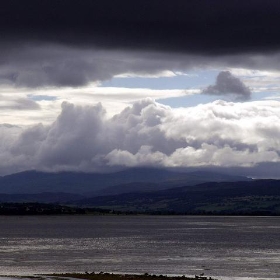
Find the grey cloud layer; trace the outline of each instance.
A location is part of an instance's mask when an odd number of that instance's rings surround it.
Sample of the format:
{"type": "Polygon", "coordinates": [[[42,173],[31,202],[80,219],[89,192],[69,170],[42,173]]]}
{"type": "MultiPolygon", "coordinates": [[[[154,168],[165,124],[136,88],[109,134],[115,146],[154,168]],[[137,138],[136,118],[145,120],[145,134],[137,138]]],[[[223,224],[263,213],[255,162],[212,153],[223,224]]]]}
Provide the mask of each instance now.
{"type": "Polygon", "coordinates": [[[280,162],[279,140],[280,132],[280,110],[279,102],[266,102],[232,103],[221,101],[195,107],[175,110],[158,104],[151,100],[147,99],[135,103],[132,107],[128,107],[120,113],[111,118],[106,118],[106,113],[102,105],[83,107],[77,106],[67,103],[63,103],[61,113],[53,124],[49,126],[37,125],[24,130],[13,127],[1,126],[1,133],[0,162],[1,174],[29,169],[36,169],[52,171],[70,170],[83,171],[105,170],[117,167],[149,166],[164,167],[219,167],[254,168],[260,164],[280,162]]]}
{"type": "Polygon", "coordinates": [[[5,52],[4,49],[9,47],[4,47],[0,45],[0,83],[7,84],[18,87],[26,87],[59,86],[57,87],[67,86],[76,87],[85,85],[91,82],[101,81],[110,79],[115,75],[127,73],[146,74],[156,74],[162,71],[189,68],[193,66],[195,62],[193,58],[186,58],[182,62],[182,57],[175,55],[171,56],[158,53],[141,53],[117,51],[106,51],[98,49],[75,49],[64,46],[55,45],[37,46],[33,44],[22,45],[20,48],[10,46],[10,50],[5,52]]]}
{"type": "Polygon", "coordinates": [[[223,71],[218,74],[218,75],[216,79],[216,83],[217,84],[208,86],[207,88],[202,91],[202,93],[212,95],[223,95],[232,96],[234,100],[239,101],[245,101],[250,99],[251,97],[251,92],[250,90],[241,80],[234,76],[228,71],[223,71]]]}
{"type": "Polygon", "coordinates": [[[1,97],[0,95],[0,109],[3,110],[40,110],[40,106],[34,101],[26,98],[22,98],[10,99],[4,98],[4,100],[2,103],[1,97]]]}
{"type": "MultiPolygon", "coordinates": [[[[4,84],[17,87],[28,87],[32,88],[50,86],[64,87],[62,86],[79,87],[94,82],[109,80],[116,75],[124,74],[126,73],[144,75],[154,75],[166,70],[173,71],[181,70],[186,71],[191,69],[213,67],[221,68],[226,67],[242,67],[256,69],[265,69],[280,70],[280,54],[261,55],[251,54],[253,55],[223,56],[214,57],[208,56],[200,56],[184,54],[171,54],[156,52],[125,52],[121,50],[115,50],[107,51],[94,48],[90,49],[84,49],[72,48],[60,45],[35,45],[32,43],[18,46],[6,45],[0,44],[0,84],[4,84]]],[[[228,80],[237,87],[236,79],[228,79],[228,80]]],[[[239,89],[242,87],[239,82],[239,89]]]]}

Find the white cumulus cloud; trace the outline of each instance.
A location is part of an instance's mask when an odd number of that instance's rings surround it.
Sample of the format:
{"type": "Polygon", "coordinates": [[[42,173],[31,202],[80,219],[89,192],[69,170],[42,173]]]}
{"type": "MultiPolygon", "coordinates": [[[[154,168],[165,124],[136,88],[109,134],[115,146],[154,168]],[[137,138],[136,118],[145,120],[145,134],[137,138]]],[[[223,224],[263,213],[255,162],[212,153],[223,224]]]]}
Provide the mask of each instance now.
{"type": "Polygon", "coordinates": [[[134,103],[132,107],[128,107],[113,117],[108,117],[104,108],[101,103],[94,106],[76,106],[65,101],[62,105],[61,112],[56,121],[49,125],[40,124],[24,129],[18,127],[5,125],[1,125],[0,170],[1,174],[5,174],[28,169],[35,169],[49,171],[61,171],[65,170],[80,171],[103,171],[113,167],[128,167],[143,166],[166,167],[204,167],[208,166],[221,167],[242,167],[251,168],[263,163],[280,163],[280,103],[276,101],[264,101],[241,103],[235,103],[220,101],[194,107],[174,109],[157,103],[150,99],[145,99],[134,103]]]}

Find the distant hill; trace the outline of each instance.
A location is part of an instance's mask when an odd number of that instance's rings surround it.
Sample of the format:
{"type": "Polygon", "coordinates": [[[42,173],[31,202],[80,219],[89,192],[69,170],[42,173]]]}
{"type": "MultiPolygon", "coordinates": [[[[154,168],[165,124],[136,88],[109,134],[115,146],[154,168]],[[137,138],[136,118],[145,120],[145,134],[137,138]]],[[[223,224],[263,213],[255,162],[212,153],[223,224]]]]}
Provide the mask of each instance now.
{"type": "Polygon", "coordinates": [[[147,168],[133,168],[118,172],[102,174],[103,173],[84,173],[70,172],[50,173],[34,171],[28,171],[0,177],[0,193],[7,194],[29,194],[50,193],[63,193],[84,195],[89,196],[100,195],[117,194],[133,192],[154,191],[188,185],[190,186],[205,182],[217,182],[249,180],[245,177],[199,171],[188,173],[177,172],[163,169],[147,168]]]}
{"type": "Polygon", "coordinates": [[[280,215],[280,180],[256,180],[252,181],[228,182],[210,182],[192,186],[181,187],[154,192],[138,193],[130,193],[111,196],[107,196],[95,197],[77,202],[78,206],[99,207],[119,211],[132,211],[146,213],[153,213],[200,214],[234,214],[273,215],[275,214],[280,215]]]}
{"type": "Polygon", "coordinates": [[[240,176],[234,176],[203,171],[198,171],[186,173],[161,169],[145,168],[134,168],[118,172],[106,174],[96,173],[78,173],[72,172],[50,173],[31,171],[14,174],[8,176],[0,177],[0,203],[10,202],[24,203],[28,202],[53,203],[83,207],[89,207],[105,209],[115,211],[160,214],[226,214],[280,215],[280,180],[254,180],[240,176]]]}

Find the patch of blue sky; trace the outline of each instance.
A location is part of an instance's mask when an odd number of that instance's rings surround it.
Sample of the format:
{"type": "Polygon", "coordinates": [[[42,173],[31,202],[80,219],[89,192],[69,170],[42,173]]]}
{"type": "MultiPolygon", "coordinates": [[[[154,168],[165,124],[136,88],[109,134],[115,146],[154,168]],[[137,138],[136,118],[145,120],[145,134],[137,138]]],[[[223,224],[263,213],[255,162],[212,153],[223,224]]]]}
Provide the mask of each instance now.
{"type": "Polygon", "coordinates": [[[253,92],[251,97],[251,101],[255,101],[269,99],[271,96],[273,100],[273,96],[275,96],[275,93],[267,91],[263,92],[253,92]]]}
{"type": "MultiPolygon", "coordinates": [[[[212,102],[219,99],[227,101],[232,101],[231,99],[226,96],[211,95],[201,94],[193,94],[195,95],[190,95],[174,97],[162,99],[157,99],[156,101],[164,105],[167,105],[173,108],[186,107],[192,107],[196,106],[200,104],[204,104],[212,102]]],[[[275,93],[271,92],[253,92],[250,100],[247,101],[255,101],[266,100],[271,99],[278,100],[280,99],[280,95],[275,95],[275,93]]]]}
{"type": "Polygon", "coordinates": [[[183,72],[178,73],[174,72],[174,76],[160,77],[115,77],[108,81],[102,82],[100,86],[103,87],[112,87],[133,88],[137,88],[162,89],[184,89],[203,88],[215,82],[216,77],[220,70],[220,69],[214,70],[202,70],[187,72],[181,73],[183,72]]]}
{"type": "MultiPolygon", "coordinates": [[[[229,97],[225,96],[211,95],[199,94],[195,94],[193,95],[189,95],[177,97],[168,98],[164,99],[157,99],[156,101],[164,105],[167,105],[173,108],[186,107],[192,107],[196,106],[200,104],[206,104],[214,101],[219,99],[222,100],[228,101],[232,101],[229,97]]],[[[269,99],[273,99],[277,100],[277,98],[273,93],[269,92],[253,92],[250,100],[247,101],[257,101],[269,99]]]]}
{"type": "Polygon", "coordinates": [[[49,101],[53,101],[57,100],[57,97],[56,96],[42,95],[28,95],[28,98],[34,101],[42,101],[44,100],[49,101]]]}
{"type": "Polygon", "coordinates": [[[195,94],[193,95],[187,96],[175,97],[163,99],[157,99],[156,101],[164,105],[167,105],[173,108],[186,107],[192,107],[196,106],[200,104],[204,104],[212,102],[218,99],[217,96],[213,96],[201,94],[195,94]]]}
{"type": "MultiPolygon", "coordinates": [[[[200,70],[184,72],[174,72],[174,76],[160,77],[115,77],[109,81],[104,82],[99,86],[104,87],[111,87],[134,88],[145,88],[162,90],[163,89],[180,89],[184,90],[193,89],[202,89],[210,85],[215,84],[216,78],[220,71],[225,69],[208,69],[206,70],[200,70]]],[[[201,94],[193,94],[195,95],[190,95],[166,98],[158,98],[156,101],[162,104],[170,106],[174,108],[183,107],[190,107],[208,103],[220,99],[227,101],[232,101],[229,97],[201,94]]],[[[263,92],[253,92],[250,101],[254,101],[267,99],[276,94],[267,91],[263,92]]]]}

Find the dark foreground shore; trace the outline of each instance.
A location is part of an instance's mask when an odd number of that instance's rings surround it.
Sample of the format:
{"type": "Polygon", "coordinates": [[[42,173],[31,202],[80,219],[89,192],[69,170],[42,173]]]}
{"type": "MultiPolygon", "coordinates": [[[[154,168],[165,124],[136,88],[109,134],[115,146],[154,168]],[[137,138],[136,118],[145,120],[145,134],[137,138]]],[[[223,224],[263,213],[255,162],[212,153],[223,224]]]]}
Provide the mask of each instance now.
{"type": "Polygon", "coordinates": [[[103,273],[104,272],[96,273],[91,273],[85,272],[87,273],[75,273],[55,274],[49,275],[47,276],[58,277],[59,279],[64,278],[74,278],[78,279],[97,280],[217,280],[213,278],[202,275],[204,274],[199,275],[195,275],[194,277],[185,276],[185,275],[181,276],[177,276],[155,275],[151,275],[147,273],[139,275],[135,274],[125,274],[103,273]]]}

